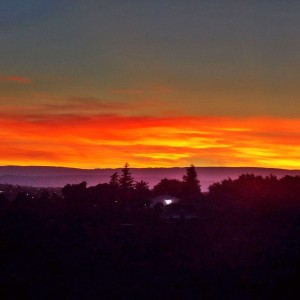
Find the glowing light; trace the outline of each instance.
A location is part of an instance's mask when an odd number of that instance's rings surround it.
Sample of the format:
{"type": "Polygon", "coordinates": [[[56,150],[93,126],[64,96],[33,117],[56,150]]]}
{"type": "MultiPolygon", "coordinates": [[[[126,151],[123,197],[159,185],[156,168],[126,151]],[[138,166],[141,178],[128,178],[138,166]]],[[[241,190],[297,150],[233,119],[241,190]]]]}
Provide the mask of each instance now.
{"type": "Polygon", "coordinates": [[[173,203],[173,200],[171,199],[166,199],[164,200],[165,204],[165,205],[169,205],[173,203]]]}

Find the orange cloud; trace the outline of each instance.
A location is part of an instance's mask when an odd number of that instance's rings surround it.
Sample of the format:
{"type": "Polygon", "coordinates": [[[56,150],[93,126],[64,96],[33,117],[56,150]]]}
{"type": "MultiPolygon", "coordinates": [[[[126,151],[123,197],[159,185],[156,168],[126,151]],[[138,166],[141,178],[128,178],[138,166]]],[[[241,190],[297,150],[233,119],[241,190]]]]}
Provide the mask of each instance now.
{"type": "Polygon", "coordinates": [[[253,166],[287,168],[293,169],[300,168],[300,119],[252,118],[198,117],[129,117],[114,115],[93,114],[84,116],[71,114],[63,114],[59,115],[47,114],[38,115],[34,114],[0,115],[0,164],[35,165],[58,165],[89,168],[98,167],[120,167],[126,160],[134,167],[186,166],[191,163],[201,166],[253,166]]]}
{"type": "Polygon", "coordinates": [[[32,83],[32,79],[26,77],[14,76],[0,76],[0,82],[10,82],[14,83],[23,84],[27,85],[32,83]]]}

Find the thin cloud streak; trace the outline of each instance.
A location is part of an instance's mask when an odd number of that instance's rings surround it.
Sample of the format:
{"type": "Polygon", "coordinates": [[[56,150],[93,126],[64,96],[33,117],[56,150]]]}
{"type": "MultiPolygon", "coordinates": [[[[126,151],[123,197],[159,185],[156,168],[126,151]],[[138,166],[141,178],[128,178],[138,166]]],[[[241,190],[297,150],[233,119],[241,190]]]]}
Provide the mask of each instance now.
{"type": "Polygon", "coordinates": [[[10,83],[14,83],[26,85],[32,84],[32,82],[33,82],[31,78],[18,76],[6,76],[0,75],[0,82],[10,83]]]}
{"type": "Polygon", "coordinates": [[[0,115],[9,117],[27,118],[31,120],[48,120],[54,118],[57,116],[61,117],[65,116],[77,118],[88,118],[99,115],[118,115],[129,116],[140,115],[142,110],[148,115],[155,113],[155,115],[165,115],[164,108],[171,105],[171,101],[159,101],[147,98],[139,99],[134,99],[129,101],[115,100],[88,96],[84,97],[80,97],[46,94],[37,94],[30,97],[12,97],[0,96],[0,115]],[[14,103],[13,105],[9,103],[14,103]]]}

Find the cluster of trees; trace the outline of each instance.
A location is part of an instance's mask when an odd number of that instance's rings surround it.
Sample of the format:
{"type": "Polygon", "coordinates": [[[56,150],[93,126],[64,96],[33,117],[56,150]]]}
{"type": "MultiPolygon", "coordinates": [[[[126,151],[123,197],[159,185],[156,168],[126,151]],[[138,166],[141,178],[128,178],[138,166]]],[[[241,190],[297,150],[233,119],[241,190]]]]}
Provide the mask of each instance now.
{"type": "Polygon", "coordinates": [[[120,173],[116,172],[112,174],[108,183],[101,183],[95,186],[88,187],[86,182],[75,184],[68,184],[61,189],[56,188],[48,189],[4,185],[0,185],[0,207],[20,207],[34,210],[38,207],[48,207],[45,211],[62,210],[78,211],[90,210],[93,215],[97,211],[103,215],[118,210],[121,215],[123,211],[134,210],[140,211],[150,207],[151,200],[159,196],[173,196],[178,198],[182,207],[188,207],[198,211],[207,207],[230,210],[235,210],[241,208],[246,209],[267,210],[295,207],[299,207],[300,191],[300,176],[287,176],[280,178],[271,175],[266,177],[244,174],[234,180],[230,178],[213,184],[209,188],[207,192],[202,192],[196,169],[194,165],[186,168],[186,172],[181,180],[164,178],[151,189],[145,180],[135,181],[127,162],[120,173]]]}
{"type": "Polygon", "coordinates": [[[110,182],[88,187],[86,183],[67,185],[61,190],[28,188],[4,185],[0,187],[0,254],[1,258],[0,289],[3,294],[8,294],[10,299],[42,299],[55,298],[76,299],[214,299],[255,299],[294,298],[299,290],[300,250],[300,177],[286,176],[282,178],[257,176],[250,174],[245,174],[234,180],[228,179],[210,186],[208,192],[202,193],[195,166],[190,166],[181,180],[163,179],[151,189],[145,181],[135,182],[127,163],[120,173],[112,174],[110,182]],[[166,194],[180,198],[182,207],[193,209],[199,218],[192,222],[186,222],[181,219],[166,223],[159,215],[159,209],[149,207],[150,199],[166,194]]]}
{"type": "Polygon", "coordinates": [[[197,176],[196,168],[192,165],[186,169],[186,174],[183,176],[182,181],[174,179],[163,179],[151,189],[148,183],[143,180],[135,181],[127,162],[120,173],[116,172],[112,174],[108,183],[103,183],[93,186],[87,186],[87,182],[82,182],[78,184],[68,184],[61,189],[46,189],[5,185],[0,192],[0,215],[12,210],[46,219],[60,218],[64,216],[67,218],[77,218],[79,217],[92,220],[98,219],[110,223],[115,222],[119,223],[125,222],[134,223],[142,219],[153,218],[158,218],[161,213],[161,208],[158,204],[156,211],[151,209],[151,204],[153,199],[159,196],[175,196],[181,202],[172,208],[179,211],[183,208],[195,209],[201,202],[203,196],[197,176]]]}
{"type": "Polygon", "coordinates": [[[165,178],[160,181],[153,189],[153,194],[156,196],[167,194],[178,198],[182,200],[185,204],[192,205],[196,203],[200,200],[202,196],[200,182],[198,178],[196,169],[194,165],[189,166],[191,167],[186,168],[186,173],[183,177],[182,181],[175,179],[169,179],[165,178]]]}
{"type": "Polygon", "coordinates": [[[192,165],[186,169],[186,173],[181,181],[174,179],[163,179],[151,189],[149,188],[149,184],[143,180],[139,181],[135,181],[131,173],[128,163],[127,162],[119,175],[116,171],[113,175],[112,173],[109,183],[103,183],[91,187],[87,187],[87,183],[83,182],[79,184],[67,185],[62,189],[62,193],[65,199],[75,203],[86,201],[94,201],[92,205],[97,206],[99,205],[107,207],[131,208],[140,208],[149,207],[152,198],[161,195],[169,195],[178,197],[184,205],[192,205],[198,202],[201,198],[201,192],[200,183],[197,176],[196,168],[192,165]]]}
{"type": "Polygon", "coordinates": [[[208,200],[216,205],[230,209],[236,208],[255,209],[267,211],[271,211],[274,209],[281,209],[286,208],[291,209],[294,207],[299,207],[300,203],[300,176],[285,176],[281,178],[272,175],[264,177],[260,176],[256,176],[253,174],[243,174],[234,180],[229,178],[219,183],[215,183],[210,186],[207,195],[208,200]]]}

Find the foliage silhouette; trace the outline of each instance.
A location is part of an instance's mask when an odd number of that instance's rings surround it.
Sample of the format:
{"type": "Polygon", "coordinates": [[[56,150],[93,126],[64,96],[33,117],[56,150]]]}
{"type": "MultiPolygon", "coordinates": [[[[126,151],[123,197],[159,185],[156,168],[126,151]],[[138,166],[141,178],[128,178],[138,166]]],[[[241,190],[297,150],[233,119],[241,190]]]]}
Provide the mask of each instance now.
{"type": "Polygon", "coordinates": [[[133,187],[134,179],[132,178],[128,163],[126,163],[123,168],[122,171],[122,173],[119,179],[119,183],[121,191],[124,192],[132,189],[133,187]]]}
{"type": "Polygon", "coordinates": [[[300,241],[299,237],[300,223],[300,176],[286,176],[282,178],[256,176],[252,174],[245,174],[234,180],[230,179],[211,185],[207,193],[203,193],[197,203],[188,207],[199,217],[195,219],[163,219],[159,214],[171,206],[162,207],[161,212],[148,206],[149,201],[158,195],[170,194],[180,198],[183,202],[192,195],[185,191],[187,182],[197,185],[197,177],[187,172],[182,181],[165,178],[151,190],[145,181],[134,182],[127,165],[126,172],[130,183],[126,189],[130,192],[125,199],[119,186],[110,182],[88,187],[86,183],[67,185],[60,191],[56,190],[2,185],[0,197],[0,253],[1,257],[0,288],[2,294],[7,293],[7,298],[50,299],[56,298],[73,299],[231,299],[255,299],[296,298],[300,295],[298,281],[300,266],[300,241]]]}
{"type": "Polygon", "coordinates": [[[183,176],[183,181],[184,199],[186,203],[191,204],[195,202],[200,200],[201,194],[200,181],[199,181],[196,169],[194,165],[192,165],[186,169],[186,175],[183,176]]]}
{"type": "Polygon", "coordinates": [[[116,172],[111,175],[109,184],[115,188],[118,188],[119,186],[119,177],[118,172],[116,172]]]}
{"type": "Polygon", "coordinates": [[[153,187],[153,191],[154,195],[158,196],[161,195],[169,195],[181,198],[183,193],[183,183],[180,181],[176,179],[171,179],[163,178],[158,184],[153,187]]]}

